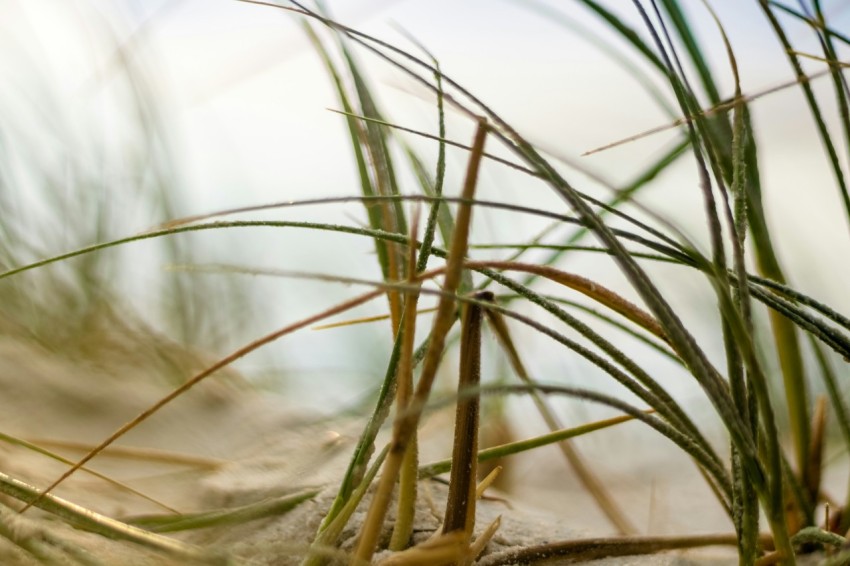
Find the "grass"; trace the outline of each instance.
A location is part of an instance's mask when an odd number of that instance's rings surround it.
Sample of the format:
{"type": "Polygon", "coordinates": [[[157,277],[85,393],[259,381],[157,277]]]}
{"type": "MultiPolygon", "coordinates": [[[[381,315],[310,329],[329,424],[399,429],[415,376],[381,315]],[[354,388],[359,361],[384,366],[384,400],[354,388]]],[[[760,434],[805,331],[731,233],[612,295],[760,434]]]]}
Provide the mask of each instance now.
{"type": "MultiPolygon", "coordinates": [[[[675,143],[606,201],[587,193],[563,169],[455,77],[444,73],[436,57],[413,39],[410,51],[341,24],[322,7],[243,0],[246,9],[285,10],[300,20],[334,87],[358,175],[357,195],[280,203],[180,216],[165,185],[172,175],[161,161],[142,201],[162,223],[141,235],[115,234],[111,212],[96,201],[109,187],[79,182],[73,203],[87,219],[75,232],[70,252],[51,254],[57,242],[26,239],[28,219],[5,218],[0,247],[4,333],[24,335],[80,359],[83,343],[100,341],[91,321],[105,318],[117,326],[112,307],[122,294],[109,280],[121,268],[112,254],[148,240],[161,246],[160,255],[173,265],[168,296],[178,307],[170,332],[187,343],[200,330],[239,325],[238,319],[207,322],[202,302],[216,300],[213,288],[189,291],[186,282],[223,278],[232,293],[241,274],[361,286],[369,289],[247,342],[204,368],[188,371],[178,348],[168,347],[172,390],[73,462],[4,432],[2,439],[68,464],[67,469],[40,490],[4,474],[0,491],[20,503],[20,512],[36,506],[79,528],[149,547],[180,560],[220,561],[218,553],[155,533],[236,525],[287,513],[320,492],[310,490],[227,509],[117,521],[58,498],[53,491],[110,449],[112,444],[188,391],[243,357],[281,339],[371,301],[384,300],[390,341],[383,381],[310,548],[298,548],[306,565],[344,557],[353,564],[369,563],[385,545],[393,551],[389,564],[473,563],[500,527],[498,519],[482,529],[476,522],[476,504],[496,476],[480,477],[477,463],[555,444],[618,536],[607,539],[555,541],[494,559],[532,562],[558,556],[581,560],[719,544],[737,545],[740,564],[794,564],[801,554],[824,552],[826,564],[843,564],[850,522],[850,493],[840,502],[831,494],[847,486],[824,485],[824,452],[831,443],[843,443],[842,460],[850,450],[850,414],[842,385],[850,355],[850,320],[836,309],[794,288],[802,274],[786,274],[764,202],[759,130],[751,112],[764,93],[743,93],[735,46],[715,16],[727,68],[716,68],[694,30],[687,6],[675,0],[634,1],[635,23],[604,4],[588,0],[576,2],[605,25],[611,38],[588,35],[634,74],[670,117],[675,143]],[[694,461],[735,531],[719,536],[640,537],[627,511],[570,439],[634,419],[654,429],[694,461]],[[178,235],[259,229],[369,239],[375,251],[374,278],[197,262],[178,235]],[[386,118],[360,57],[382,60],[434,97],[437,134],[424,133],[386,118]],[[708,245],[698,244],[673,222],[639,202],[670,167],[690,158],[708,245]],[[530,396],[549,433],[495,447],[478,445],[488,397],[530,396]],[[656,274],[660,264],[700,276],[714,303],[721,357],[709,351],[656,274]],[[519,327],[545,342],[555,356],[580,358],[617,385],[605,392],[534,377],[525,360],[528,344],[512,337],[519,327]],[[490,164],[509,168],[560,198],[560,210],[478,198],[490,164]],[[660,354],[675,363],[710,405],[726,436],[723,444],[709,440],[704,423],[669,391],[646,359],[660,354]],[[550,221],[538,235],[501,244],[477,245],[471,235],[477,216],[493,210],[550,221]],[[451,459],[423,465],[418,450],[422,417],[444,403],[457,406],[451,459]],[[367,225],[261,219],[231,220],[230,216],[344,202],[363,204],[367,225]],[[442,526],[426,542],[412,542],[422,481],[448,472],[448,498],[442,526]],[[561,395],[613,408],[624,416],[566,429],[553,402],[561,395]],[[568,271],[564,260],[584,252],[614,264],[628,287],[568,271]],[[488,327],[516,382],[496,383],[484,370],[488,327]],[[468,152],[463,183],[456,196],[447,180],[448,147],[468,152]],[[458,351],[458,388],[447,398],[434,394],[436,377],[458,351]],[[445,122],[448,111],[468,118],[476,130],[470,144],[449,139],[445,122]],[[435,163],[413,149],[405,133],[434,143],[435,163]],[[358,530],[357,543],[349,553],[336,548],[346,528],[358,530]],[[33,282],[51,291],[50,298],[31,300],[33,282]],[[620,346],[623,334],[640,344],[641,354],[620,346]],[[425,320],[423,299],[437,302],[425,320]],[[395,520],[390,534],[386,519],[393,505],[395,520]],[[366,511],[357,524],[350,524],[358,508],[366,511]],[[722,96],[724,82],[733,84],[731,95],[722,96]],[[627,57],[612,45],[626,45],[627,57]]],[[[835,182],[843,221],[850,222],[845,170],[850,139],[850,93],[841,56],[850,40],[831,24],[820,1],[792,5],[764,0],[757,2],[796,78],[782,88],[801,90],[835,182]],[[808,56],[823,64],[834,88],[829,102],[816,94],[800,60],[808,56]],[[797,50],[785,29],[791,21],[806,26],[823,50],[815,55],[797,50]],[[837,118],[827,118],[826,104],[837,107],[837,118]]],[[[58,215],[70,203],[56,200],[55,180],[49,171],[36,179],[51,214],[58,215]]],[[[136,343],[158,344],[157,332],[117,315],[136,343]]],[[[527,9],[573,30],[577,24],[548,6],[532,2],[527,9]]],[[[149,112],[137,124],[146,140],[160,124],[149,112]]],[[[38,557],[30,541],[8,536],[26,552],[38,557]]],[[[12,202],[14,183],[3,183],[0,198],[12,202]]],[[[140,87],[133,104],[149,109],[140,87]]],[[[811,253],[830,255],[830,241],[811,253]]],[[[143,84],[125,65],[128,82],[143,84]]],[[[628,466],[628,453],[617,464],[628,466]]]]}

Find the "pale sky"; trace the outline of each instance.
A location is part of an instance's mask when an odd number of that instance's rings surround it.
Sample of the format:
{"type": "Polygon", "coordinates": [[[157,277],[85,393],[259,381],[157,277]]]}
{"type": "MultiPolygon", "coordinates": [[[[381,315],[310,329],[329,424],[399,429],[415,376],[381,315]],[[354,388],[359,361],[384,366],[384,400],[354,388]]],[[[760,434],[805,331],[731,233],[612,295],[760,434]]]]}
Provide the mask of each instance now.
{"type": "MultiPolygon", "coordinates": [[[[310,197],[357,194],[358,186],[342,118],[326,110],[339,106],[324,68],[293,16],[273,8],[227,0],[135,1],[79,0],[61,4],[47,0],[2,1],[0,53],[6,81],[17,89],[0,95],[6,109],[23,107],[18,126],[24,128],[28,93],[45,87],[55,96],[57,113],[83,133],[88,127],[110,132],[101,139],[120,139],[122,108],[110,106],[111,93],[124,88],[114,65],[117,43],[152,88],[151,92],[166,128],[168,153],[176,164],[186,213],[310,197]]],[[[579,157],[585,151],[666,123],[665,115],[624,71],[593,46],[517,0],[352,0],[327,2],[338,20],[405,48],[414,49],[397,31],[400,26],[438,56],[444,71],[491,105],[532,141],[618,183],[626,180],[660,153],[674,134],[667,132],[589,157],[579,157]]],[[[798,89],[789,89],[760,100],[752,107],[760,137],[766,198],[776,239],[795,285],[846,312],[850,308],[847,267],[836,271],[836,257],[849,257],[848,228],[819,142],[798,89]],[[810,247],[825,241],[836,241],[833,254],[808,254],[810,247]]],[[[340,252],[339,236],[317,235],[304,247],[304,234],[278,238],[262,233],[258,237],[216,238],[207,260],[358,275],[375,276],[369,241],[352,241],[350,250],[340,252]]],[[[711,1],[737,53],[745,93],[755,93],[790,80],[792,73],[755,2],[711,1]]],[[[436,132],[436,114],[431,96],[408,78],[362,51],[358,51],[388,118],[403,125],[436,132]]],[[[686,159],[639,199],[700,240],[702,211],[692,160],[686,159]]],[[[353,292],[342,286],[295,287],[293,282],[261,281],[258,294],[277,321],[298,318],[353,292]]],[[[546,187],[491,164],[482,173],[482,196],[568,212],[546,187]]],[[[717,29],[701,1],[683,1],[697,25],[700,38],[712,53],[712,63],[727,96],[732,94],[731,74],[717,29]]],[[[526,218],[512,220],[508,233],[499,217],[482,215],[475,227],[477,241],[517,241],[534,233],[541,224],[526,218]]],[[[283,217],[351,223],[364,222],[363,209],[347,205],[280,213],[283,217]]],[[[625,294],[632,294],[609,261],[595,258],[572,260],[563,267],[594,273],[625,294]]],[[[608,31],[577,2],[541,2],[610,39],[608,31]]],[[[386,346],[385,334],[355,338],[354,367],[369,367],[368,358],[386,346]]],[[[302,349],[284,347],[284,366],[299,366],[321,349],[305,338],[302,349]]],[[[466,157],[461,151],[449,153],[447,194],[457,192],[466,157]]],[[[448,112],[448,137],[465,142],[470,138],[470,123],[457,112],[448,112]]],[[[788,33],[801,49],[817,53],[819,48],[803,27],[789,24],[788,33]]],[[[673,301],[688,306],[694,286],[671,278],[673,301]]],[[[843,2],[823,2],[836,16],[835,23],[850,29],[850,11],[843,2]]],[[[643,32],[630,1],[606,1],[643,32]]],[[[432,143],[407,137],[431,164],[436,151],[432,143]]],[[[571,172],[567,176],[583,189],[605,195],[582,175],[571,172]]],[[[126,227],[131,234],[163,219],[142,217],[126,227]]],[[[828,78],[815,83],[825,102],[831,98],[828,78]]],[[[694,304],[695,319],[712,304],[694,304]]],[[[624,45],[616,38],[611,44],[622,52],[624,45]]]]}

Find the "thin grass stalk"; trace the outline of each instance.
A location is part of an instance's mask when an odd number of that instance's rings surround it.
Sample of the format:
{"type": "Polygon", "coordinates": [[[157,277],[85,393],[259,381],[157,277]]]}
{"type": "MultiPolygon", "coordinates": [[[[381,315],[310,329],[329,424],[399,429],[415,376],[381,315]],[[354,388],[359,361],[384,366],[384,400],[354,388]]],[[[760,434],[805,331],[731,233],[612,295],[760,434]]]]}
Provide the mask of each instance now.
{"type": "MultiPolygon", "coordinates": [[[[87,467],[83,466],[80,470],[106,482],[118,489],[137,496],[175,515],[180,515],[179,511],[156,499],[143,493],[136,489],[126,484],[87,467]]],[[[0,441],[26,449],[40,454],[53,460],[72,466],[74,462],[50,451],[40,446],[36,443],[31,442],[0,432],[0,441]]]]}
{"type": "MultiPolygon", "coordinates": [[[[400,472],[399,481],[399,492],[396,519],[389,546],[390,550],[399,551],[407,547],[413,532],[416,505],[418,474],[418,435],[415,430],[409,440],[400,472]]],[[[400,335],[402,342],[402,346],[398,369],[396,400],[397,412],[401,413],[406,410],[412,399],[414,390],[413,373],[413,360],[418,299],[420,294],[413,292],[405,295],[400,335]]],[[[416,243],[417,221],[414,219],[409,240],[407,263],[408,283],[415,286],[417,282],[417,268],[416,243]]]]}
{"type": "MultiPolygon", "coordinates": [[[[243,207],[183,218],[167,222],[152,229],[151,235],[163,235],[168,234],[163,230],[181,227],[198,222],[232,214],[286,207],[349,202],[362,202],[366,204],[383,200],[405,200],[413,202],[432,202],[439,200],[448,203],[461,203],[464,199],[454,197],[436,197],[424,195],[385,196],[348,196],[319,198],[243,207]]],[[[665,236],[661,238],[665,243],[660,243],[626,230],[612,228],[613,234],[665,255],[676,261],[696,268],[700,264],[694,257],[694,251],[665,236]]],[[[518,213],[525,213],[566,223],[584,226],[583,220],[571,216],[519,205],[487,200],[470,200],[469,203],[475,206],[506,210],[518,213]]],[[[266,221],[265,225],[257,221],[241,221],[242,223],[219,222],[197,226],[222,227],[249,226],[253,225],[307,227],[334,226],[316,223],[282,222],[266,221]]],[[[354,227],[340,227],[340,231],[348,230],[354,233],[366,234],[367,232],[354,227]]],[[[406,241],[402,235],[395,234],[384,238],[399,242],[406,241]]],[[[631,218],[615,210],[602,209],[612,214],[617,213],[625,220],[631,218]]],[[[451,232],[443,228],[442,218],[439,222],[441,232],[451,232]]],[[[441,206],[441,218],[446,208],[441,206]]],[[[637,223],[640,228],[645,227],[637,223]]],[[[377,229],[379,233],[384,231],[377,229]]]]}
{"type": "Polygon", "coordinates": [[[846,358],[850,357],[850,337],[820,320],[788,301],[772,293],[766,292],[758,288],[754,288],[750,292],[763,303],[771,308],[771,314],[784,317],[793,323],[792,327],[799,327],[817,338],[824,344],[828,346],[841,355],[846,358]]]}
{"type": "MultiPolygon", "coordinates": [[[[479,464],[490,460],[499,459],[526,451],[556,443],[588,434],[634,420],[631,415],[624,415],[566,429],[562,429],[528,439],[513,442],[480,450],[477,456],[479,464]]],[[[452,466],[452,459],[446,459],[420,466],[419,471],[420,479],[430,478],[450,471],[452,466]]],[[[651,409],[646,413],[652,413],[651,409]]]]}
{"type": "MultiPolygon", "coordinates": [[[[703,3],[714,19],[723,39],[735,84],[734,100],[742,101],[734,109],[734,116],[731,131],[731,182],[730,191],[723,192],[726,214],[732,237],[733,263],[735,275],[730,281],[733,302],[740,311],[747,334],[754,335],[744,251],[744,244],[747,231],[746,152],[745,138],[748,134],[745,117],[746,104],[743,100],[736,57],[722,24],[708,2],[703,3]],[[732,194],[734,213],[731,209],[728,192],[732,194]]],[[[752,483],[747,480],[741,455],[733,444],[731,451],[733,478],[733,504],[735,528],[739,535],[739,565],[744,566],[754,563],[758,556],[759,518],[758,495],[752,483]]],[[[734,400],[745,420],[749,425],[752,436],[758,441],[759,428],[756,401],[752,386],[745,373],[745,366],[728,321],[723,318],[723,330],[730,386],[734,400]]],[[[714,85],[708,72],[702,78],[707,90],[711,90],[714,85]]],[[[726,126],[726,121],[715,119],[715,124],[726,126]]],[[[679,24],[678,30],[688,30],[687,24],[679,24]]],[[[723,156],[717,155],[721,168],[724,164],[723,156]]],[[[698,57],[702,61],[698,49],[696,54],[692,54],[692,58],[698,57]]],[[[703,63],[699,69],[708,69],[703,63]]],[[[722,141],[714,146],[723,147],[722,141]]]]}
{"type": "MultiPolygon", "coordinates": [[[[433,185],[424,181],[424,176],[420,176],[420,183],[428,196],[434,198],[427,220],[416,268],[416,274],[425,271],[432,249],[437,227],[441,213],[441,201],[446,169],[446,132],[444,98],[442,82],[442,74],[438,60],[426,47],[407,34],[408,39],[412,41],[430,58],[435,69],[433,74],[436,90],[436,105],[438,116],[438,150],[435,175],[433,185]]],[[[451,239],[451,231],[450,226],[445,226],[442,233],[444,241],[448,243],[451,239]]],[[[418,161],[413,152],[408,152],[413,161],[418,161]]],[[[448,213],[444,209],[442,213],[448,213]]]]}
{"type": "Polygon", "coordinates": [[[36,488],[0,472],[0,492],[21,501],[29,501],[41,509],[57,516],[78,528],[118,540],[125,540],[179,557],[184,560],[191,561],[209,558],[208,554],[196,546],[137,528],[79,506],[51,494],[45,494],[36,488]]]}
{"type": "MultiPolygon", "coordinates": [[[[418,424],[422,408],[429,395],[443,351],[446,335],[454,320],[454,300],[444,295],[439,301],[419,382],[410,406],[419,410],[407,411],[396,418],[390,450],[375,494],[363,525],[353,560],[369,561],[373,555],[378,536],[383,523],[390,497],[400,469],[408,440],[418,424]]],[[[447,260],[447,268],[443,286],[445,293],[454,294],[462,280],[463,260],[466,254],[471,217],[471,206],[461,204],[458,211],[457,222],[447,260]]],[[[488,127],[484,120],[479,120],[473,144],[474,150],[470,157],[462,197],[469,200],[473,197],[488,127]]]]}
{"type": "MultiPolygon", "coordinates": [[[[477,303],[463,305],[461,329],[460,360],[458,389],[459,397],[456,408],[452,463],[444,522],[442,531],[444,535],[458,530],[463,533],[464,546],[470,546],[475,524],[477,473],[477,465],[480,400],[474,392],[480,384],[481,329],[483,321],[482,307],[477,303]],[[469,395],[459,395],[465,391],[474,391],[469,395]]],[[[475,299],[481,302],[490,302],[493,298],[492,293],[487,291],[476,294],[475,299]]]]}
{"type": "MultiPolygon", "coordinates": [[[[253,228],[257,227],[278,228],[295,228],[325,230],[346,234],[354,234],[404,244],[408,241],[406,236],[381,230],[332,224],[295,221],[221,221],[192,225],[185,225],[186,219],[177,225],[101,243],[78,249],[14,268],[0,274],[0,280],[55,263],[76,257],[105,250],[127,244],[177,234],[234,228],[253,228]]],[[[656,245],[630,233],[614,230],[615,234],[638,242],[656,250],[656,245]]],[[[498,208],[506,207],[512,209],[517,207],[486,201],[469,200],[468,204],[478,206],[492,206],[498,208]]],[[[657,249],[679,260],[692,264],[690,259],[669,248],[661,247],[657,249]]],[[[554,216],[566,221],[576,221],[572,218],[537,210],[537,214],[548,217],[554,216]]],[[[338,197],[329,200],[334,201],[360,200],[364,197],[338,197]]],[[[440,248],[434,248],[433,254],[445,258],[448,252],[440,248]]],[[[408,197],[412,200],[421,200],[414,197],[408,197]]],[[[461,202],[461,198],[454,201],[461,202]]],[[[329,199],[319,199],[325,201],[329,199]]]]}
{"type": "MultiPolygon", "coordinates": [[[[837,29],[827,25],[825,21],[817,21],[805,13],[798,11],[792,7],[774,0],[769,0],[768,3],[770,7],[774,8],[778,11],[788,14],[806,23],[814,28],[822,30],[824,34],[846,45],[850,45],[850,36],[849,36],[837,29]]],[[[815,0],[817,3],[819,0],[815,0]]]]}
{"type": "MultiPolygon", "coordinates": [[[[628,325],[616,320],[612,317],[578,302],[551,295],[544,295],[542,298],[553,303],[566,306],[573,310],[582,311],[593,317],[641,342],[674,363],[678,365],[682,366],[682,361],[672,351],[667,344],[650,338],[646,333],[635,329],[628,325]]],[[[506,304],[522,296],[518,294],[510,294],[496,296],[497,301],[501,304],[506,304]]]]}
{"type": "Polygon", "coordinates": [[[789,304],[797,304],[806,306],[818,312],[850,332],[850,319],[809,296],[805,295],[786,285],[774,280],[749,275],[748,278],[751,283],[769,289],[775,294],[783,296],[789,300],[789,304]]]}

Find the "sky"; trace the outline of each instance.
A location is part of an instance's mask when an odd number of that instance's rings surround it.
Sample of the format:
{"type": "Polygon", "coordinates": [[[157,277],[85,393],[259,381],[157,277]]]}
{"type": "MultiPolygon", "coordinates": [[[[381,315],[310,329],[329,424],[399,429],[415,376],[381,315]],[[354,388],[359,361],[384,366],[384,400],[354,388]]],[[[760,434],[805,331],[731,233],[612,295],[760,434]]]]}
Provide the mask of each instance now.
{"type": "MultiPolygon", "coordinates": [[[[0,54],[6,93],[0,93],[6,131],[25,132],[34,119],[62,124],[80,143],[73,151],[101,156],[100,169],[131,185],[121,174],[127,163],[120,150],[139,126],[139,117],[128,114],[127,100],[133,96],[128,71],[145,85],[146,101],[156,119],[157,159],[168,161],[184,215],[293,199],[357,194],[358,186],[342,118],[329,110],[340,108],[326,72],[295,16],[272,7],[227,0],[76,0],[68,2],[0,0],[0,54]]],[[[518,131],[546,151],[618,184],[628,180],[661,153],[675,134],[670,130],[587,157],[584,152],[670,122],[668,116],[636,82],[602,50],[569,26],[600,36],[609,47],[635,61],[628,48],[577,2],[501,0],[353,0],[326,2],[337,20],[415,52],[407,33],[437,56],[444,71],[502,114],[518,131]]],[[[847,268],[836,264],[835,257],[848,257],[848,226],[819,141],[798,89],[786,89],[762,98],[752,106],[761,144],[767,207],[774,233],[795,285],[845,312],[850,309],[847,268]],[[827,241],[830,253],[808,253],[827,241]]],[[[210,235],[198,260],[364,275],[374,276],[369,242],[343,243],[329,235],[282,237],[210,235]]],[[[710,1],[737,55],[744,93],[755,94],[788,81],[794,77],[756,2],[710,1]]],[[[388,117],[396,123],[435,133],[436,115],[433,97],[414,81],[362,51],[357,51],[388,117]]],[[[692,162],[685,159],[639,200],[704,245],[698,185],[692,162]]],[[[255,295],[270,326],[302,316],[351,293],[346,287],[257,280],[255,295]]],[[[482,195],[565,212],[566,208],[548,190],[495,164],[482,172],[482,195]]],[[[732,76],[716,23],[701,1],[684,0],[727,97],[733,93],[732,76]]],[[[353,342],[345,370],[354,374],[372,371],[375,355],[386,349],[386,333],[339,330],[337,335],[353,342]]],[[[515,241],[540,229],[536,220],[482,215],[475,228],[478,241],[515,241]]],[[[713,309],[698,284],[668,272],[664,281],[678,305],[690,310],[695,321],[713,309]]],[[[355,224],[366,222],[362,210],[350,206],[301,208],[276,214],[283,217],[355,224]]],[[[271,357],[277,364],[300,369],[322,358],[322,340],[300,338],[271,357]]],[[[612,263],[578,257],[564,267],[599,277],[629,297],[631,291],[612,263]]],[[[121,227],[133,234],[165,220],[152,210],[131,213],[121,227]]],[[[447,116],[448,137],[462,142],[471,139],[470,120],[451,109],[447,116]]],[[[448,160],[447,191],[457,192],[467,156],[452,150],[448,160]]],[[[789,35],[802,51],[819,51],[805,28],[785,18],[789,35]]],[[[58,150],[52,136],[27,133],[46,158],[58,161],[69,149],[58,150]]],[[[823,2],[838,28],[850,29],[850,10],[845,2],[823,2]]],[[[564,168],[581,189],[605,196],[605,190],[573,167],[564,168]]],[[[605,1],[638,29],[643,29],[630,1],[605,1]]],[[[405,138],[433,164],[436,147],[412,136],[405,138]]],[[[830,84],[824,78],[813,84],[827,102],[830,84]]]]}

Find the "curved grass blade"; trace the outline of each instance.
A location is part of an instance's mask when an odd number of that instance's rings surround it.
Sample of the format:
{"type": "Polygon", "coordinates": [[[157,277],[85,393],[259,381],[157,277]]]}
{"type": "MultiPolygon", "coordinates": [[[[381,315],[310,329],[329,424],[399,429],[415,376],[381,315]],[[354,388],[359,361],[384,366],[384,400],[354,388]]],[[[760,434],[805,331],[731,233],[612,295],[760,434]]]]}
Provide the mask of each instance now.
{"type": "Polygon", "coordinates": [[[293,494],[267,499],[240,507],[185,514],[179,517],[159,515],[127,518],[126,523],[157,533],[163,533],[242,524],[251,521],[271,517],[280,516],[292,510],[302,503],[315,497],[321,491],[317,489],[309,489],[293,494]]]}
{"type": "Polygon", "coordinates": [[[62,499],[51,494],[43,494],[36,488],[0,472],[0,492],[24,502],[29,501],[43,510],[55,515],[78,528],[99,534],[117,540],[126,540],[191,561],[209,558],[208,554],[193,545],[152,533],[110,518],[62,499]]]}

